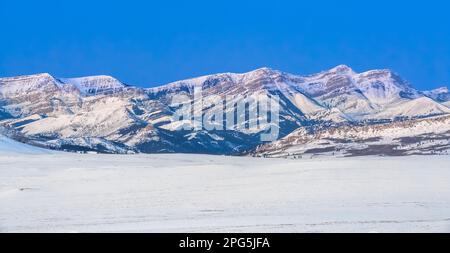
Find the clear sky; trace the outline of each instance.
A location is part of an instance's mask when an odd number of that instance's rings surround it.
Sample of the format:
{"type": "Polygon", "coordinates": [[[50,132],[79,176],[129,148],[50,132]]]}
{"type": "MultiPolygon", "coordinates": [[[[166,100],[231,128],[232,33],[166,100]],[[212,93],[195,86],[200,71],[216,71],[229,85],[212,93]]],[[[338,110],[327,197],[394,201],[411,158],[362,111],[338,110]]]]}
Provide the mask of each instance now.
{"type": "Polygon", "coordinates": [[[59,77],[71,77],[102,74],[115,76],[126,83],[149,87],[181,79],[219,72],[243,72],[265,66],[297,74],[310,74],[341,64],[346,64],[359,71],[377,68],[390,68],[422,90],[450,84],[450,1],[395,1],[391,0],[363,1],[340,0],[336,1],[268,1],[264,0],[252,1],[219,0],[199,1],[114,1],[76,0],[56,1],[42,0],[38,1],[0,0],[0,76],[8,76],[47,72],[59,77]]]}

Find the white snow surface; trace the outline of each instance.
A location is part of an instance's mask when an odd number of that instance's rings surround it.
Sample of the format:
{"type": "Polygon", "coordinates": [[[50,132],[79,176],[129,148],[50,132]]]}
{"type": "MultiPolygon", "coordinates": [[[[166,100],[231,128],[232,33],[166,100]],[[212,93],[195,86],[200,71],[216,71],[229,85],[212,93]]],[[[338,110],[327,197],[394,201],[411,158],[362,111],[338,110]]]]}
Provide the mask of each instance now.
{"type": "Polygon", "coordinates": [[[73,85],[83,94],[92,93],[96,93],[96,92],[109,89],[110,90],[120,89],[126,87],[120,81],[110,76],[102,75],[94,76],[74,78],[62,78],[58,79],[65,83],[73,85]]]}
{"type": "Polygon", "coordinates": [[[404,157],[324,158],[300,160],[196,155],[108,155],[52,154],[35,156],[26,154],[9,156],[0,151],[0,232],[450,232],[450,156],[404,157]]]}
{"type": "Polygon", "coordinates": [[[450,109],[442,104],[437,103],[433,100],[429,98],[425,97],[421,97],[416,99],[397,104],[396,106],[391,107],[384,111],[378,114],[376,117],[381,118],[394,118],[399,116],[408,117],[413,117],[417,115],[431,115],[450,114],[450,109]]]}
{"type": "Polygon", "coordinates": [[[49,150],[36,147],[26,144],[15,141],[0,134],[0,156],[3,155],[25,154],[48,154],[53,152],[49,150]]]}

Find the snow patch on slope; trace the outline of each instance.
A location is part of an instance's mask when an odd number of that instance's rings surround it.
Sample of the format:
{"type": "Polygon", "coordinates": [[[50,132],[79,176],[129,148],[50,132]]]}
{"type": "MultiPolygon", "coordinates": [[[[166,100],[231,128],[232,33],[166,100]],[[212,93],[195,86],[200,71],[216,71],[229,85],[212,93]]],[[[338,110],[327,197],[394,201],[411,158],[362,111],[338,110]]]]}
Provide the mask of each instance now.
{"type": "Polygon", "coordinates": [[[382,118],[391,119],[398,117],[415,117],[435,115],[446,114],[450,113],[450,109],[443,105],[438,103],[431,99],[427,97],[423,97],[404,102],[391,107],[382,112],[377,115],[378,118],[382,118]]]}
{"type": "Polygon", "coordinates": [[[128,126],[134,122],[126,109],[128,105],[127,102],[115,97],[109,97],[91,104],[85,111],[74,114],[62,114],[44,118],[38,121],[32,122],[24,126],[23,131],[26,135],[48,134],[57,133],[63,138],[86,137],[104,137],[109,135],[121,128],[128,126]]]}
{"type": "Polygon", "coordinates": [[[15,153],[26,154],[45,154],[52,153],[52,151],[36,147],[26,144],[15,141],[0,134],[0,155],[17,154],[15,153]]]}
{"type": "Polygon", "coordinates": [[[90,94],[96,94],[108,92],[113,92],[122,89],[126,87],[123,83],[116,79],[110,76],[101,75],[99,76],[94,76],[75,78],[60,78],[61,81],[67,84],[70,84],[76,87],[81,93],[85,95],[90,94]]]}

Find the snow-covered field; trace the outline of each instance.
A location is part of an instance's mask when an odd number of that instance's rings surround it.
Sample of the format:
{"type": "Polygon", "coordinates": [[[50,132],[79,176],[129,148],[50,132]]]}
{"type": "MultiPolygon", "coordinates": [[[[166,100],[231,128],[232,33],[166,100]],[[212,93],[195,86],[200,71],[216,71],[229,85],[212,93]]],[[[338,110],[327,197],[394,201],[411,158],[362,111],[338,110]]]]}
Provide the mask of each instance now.
{"type": "Polygon", "coordinates": [[[383,158],[379,157],[310,159],[298,160],[195,155],[87,155],[58,153],[48,154],[18,154],[12,155],[0,152],[0,232],[265,232],[450,232],[450,156],[436,156],[383,158]]]}

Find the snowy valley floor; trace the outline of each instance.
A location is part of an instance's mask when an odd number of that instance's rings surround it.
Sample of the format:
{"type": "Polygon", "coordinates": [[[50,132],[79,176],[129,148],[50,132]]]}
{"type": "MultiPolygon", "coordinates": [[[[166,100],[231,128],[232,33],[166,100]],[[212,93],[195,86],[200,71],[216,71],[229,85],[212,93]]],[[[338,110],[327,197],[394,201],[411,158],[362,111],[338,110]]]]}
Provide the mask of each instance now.
{"type": "Polygon", "coordinates": [[[196,155],[83,155],[72,154],[8,155],[0,153],[0,232],[450,232],[450,156],[381,158],[377,157],[353,158],[322,158],[303,160],[271,159],[196,155]]]}

